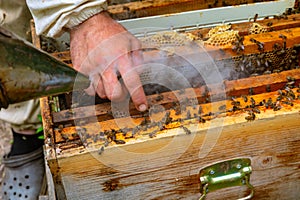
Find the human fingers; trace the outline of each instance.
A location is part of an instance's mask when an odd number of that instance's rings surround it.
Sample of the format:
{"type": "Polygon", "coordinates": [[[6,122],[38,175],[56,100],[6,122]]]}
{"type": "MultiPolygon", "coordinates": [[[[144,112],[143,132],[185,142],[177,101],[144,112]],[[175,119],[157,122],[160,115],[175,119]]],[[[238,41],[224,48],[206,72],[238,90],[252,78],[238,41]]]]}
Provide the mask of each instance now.
{"type": "Polygon", "coordinates": [[[84,90],[87,94],[91,96],[95,96],[96,94],[95,88],[94,87],[92,83],[91,83],[89,87],[84,90]]]}
{"type": "Polygon", "coordinates": [[[88,95],[95,95],[97,93],[99,97],[103,99],[107,97],[105,93],[105,92],[102,79],[99,73],[93,73],[95,74],[90,74],[90,79],[91,83],[90,87],[85,90],[86,91],[88,95]]]}
{"type": "Polygon", "coordinates": [[[132,68],[131,56],[128,54],[123,54],[118,60],[118,65],[119,63],[118,69],[121,75],[125,85],[127,89],[131,96],[132,100],[135,105],[136,109],[140,111],[144,111],[148,108],[147,101],[138,73],[134,70],[137,68],[133,67],[132,68]]]}
{"type": "MultiPolygon", "coordinates": [[[[134,37],[132,35],[131,44],[131,58],[133,62],[134,67],[135,66],[139,66],[143,64],[144,62],[142,50],[142,46],[140,41],[134,37]]],[[[136,68],[138,69],[141,67],[136,68]]],[[[139,73],[139,70],[138,71],[139,73]]]]}
{"type": "Polygon", "coordinates": [[[106,95],[108,99],[109,99],[112,101],[119,101],[123,99],[125,95],[126,92],[124,91],[122,86],[118,79],[116,72],[110,65],[109,67],[102,72],[101,75],[103,82],[103,87],[106,95]]]}

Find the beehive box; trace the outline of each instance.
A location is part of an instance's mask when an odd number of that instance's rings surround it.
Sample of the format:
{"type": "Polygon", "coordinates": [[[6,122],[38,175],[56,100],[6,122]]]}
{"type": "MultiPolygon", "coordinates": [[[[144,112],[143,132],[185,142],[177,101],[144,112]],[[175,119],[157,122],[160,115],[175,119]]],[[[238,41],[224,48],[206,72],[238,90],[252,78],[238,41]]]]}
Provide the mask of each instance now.
{"type": "MultiPolygon", "coordinates": [[[[247,187],[243,173],[230,179],[230,171],[237,172],[235,168],[240,165],[245,167],[248,163],[236,161],[229,163],[224,161],[240,158],[250,158],[252,172],[249,176],[254,193],[253,199],[300,199],[300,152],[299,148],[300,130],[300,85],[299,55],[300,33],[300,15],[295,13],[287,13],[271,19],[264,19],[248,22],[236,23],[224,29],[229,29],[228,35],[237,30],[239,36],[232,41],[223,35],[213,36],[213,28],[200,28],[190,31],[159,33],[153,36],[140,39],[146,41],[153,41],[153,38],[179,38],[183,36],[190,42],[205,46],[205,55],[211,56],[213,65],[218,68],[231,69],[232,74],[223,80],[204,85],[201,81],[189,88],[154,93],[147,96],[151,111],[144,113],[137,112],[132,104],[128,103],[129,114],[119,117],[112,109],[114,103],[92,98],[79,91],[67,94],[41,99],[41,104],[46,138],[45,156],[51,173],[48,173],[49,187],[49,199],[90,199],[198,199],[206,193],[206,199],[233,199],[245,197],[251,193],[251,187],[247,187]],[[218,175],[211,172],[205,177],[224,179],[225,185],[215,183],[220,190],[213,191],[213,184],[208,185],[208,190],[203,190],[203,168],[223,161],[220,168],[210,168],[222,170],[218,175]],[[251,27],[256,29],[256,34],[251,34],[251,27]],[[227,183],[236,187],[225,188],[227,183]],[[96,105],[85,102],[96,102],[96,105]]],[[[194,48],[188,49],[183,45],[177,45],[176,50],[168,48],[165,57],[166,62],[180,68],[185,66],[176,64],[178,53],[184,51],[186,56],[204,58],[194,48]]],[[[59,59],[70,63],[69,52],[53,53],[59,59]]],[[[159,48],[153,48],[144,52],[145,57],[155,58],[159,48]]],[[[137,2],[121,7],[126,13],[131,12],[137,2]]],[[[205,83],[209,82],[203,77],[205,83]]]]}

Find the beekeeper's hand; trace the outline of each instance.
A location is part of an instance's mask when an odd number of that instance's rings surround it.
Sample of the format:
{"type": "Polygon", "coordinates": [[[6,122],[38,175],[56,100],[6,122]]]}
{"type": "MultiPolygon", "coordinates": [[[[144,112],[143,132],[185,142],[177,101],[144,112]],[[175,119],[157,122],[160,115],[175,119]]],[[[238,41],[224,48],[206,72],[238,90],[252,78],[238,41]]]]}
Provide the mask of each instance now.
{"type": "Polygon", "coordinates": [[[90,77],[91,83],[90,87],[85,91],[89,94],[94,96],[96,92],[101,98],[107,98],[113,101],[122,100],[129,93],[137,109],[144,112],[147,108],[147,101],[142,86],[137,68],[142,62],[142,55],[140,51],[141,43],[122,26],[114,20],[105,12],[101,12],[85,21],[81,24],[73,28],[70,32],[71,41],[70,44],[71,57],[74,68],[80,72],[90,77]]]}

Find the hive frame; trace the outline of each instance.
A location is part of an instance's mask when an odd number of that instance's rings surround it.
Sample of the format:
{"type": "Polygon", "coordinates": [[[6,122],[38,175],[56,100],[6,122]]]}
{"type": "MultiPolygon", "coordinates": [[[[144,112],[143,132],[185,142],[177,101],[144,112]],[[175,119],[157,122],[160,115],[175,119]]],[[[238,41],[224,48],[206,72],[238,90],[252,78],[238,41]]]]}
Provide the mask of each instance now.
{"type": "Polygon", "coordinates": [[[206,9],[179,13],[154,16],[124,20],[120,21],[123,26],[136,35],[154,32],[164,31],[171,30],[190,30],[201,27],[202,28],[215,26],[216,24],[229,23],[237,23],[241,22],[248,21],[256,15],[257,13],[259,18],[263,18],[269,16],[282,14],[287,8],[293,8],[296,0],[279,0],[277,1],[273,1],[249,4],[245,4],[237,6],[220,7],[216,8],[206,9]]]}

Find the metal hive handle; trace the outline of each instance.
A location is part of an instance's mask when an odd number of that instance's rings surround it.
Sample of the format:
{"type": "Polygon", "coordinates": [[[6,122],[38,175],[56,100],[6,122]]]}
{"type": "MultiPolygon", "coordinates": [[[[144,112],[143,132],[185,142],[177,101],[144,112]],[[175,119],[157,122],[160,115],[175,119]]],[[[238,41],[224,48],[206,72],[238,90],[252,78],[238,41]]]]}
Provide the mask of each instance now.
{"type": "Polygon", "coordinates": [[[250,176],[252,171],[251,164],[251,160],[247,158],[241,158],[239,159],[229,160],[217,163],[213,165],[208,166],[200,170],[199,174],[200,176],[200,191],[201,195],[199,200],[204,200],[206,197],[208,192],[214,191],[220,189],[235,186],[241,186],[245,185],[251,190],[250,194],[242,198],[237,199],[240,200],[246,200],[251,199],[254,195],[254,188],[250,182],[250,176]]]}

